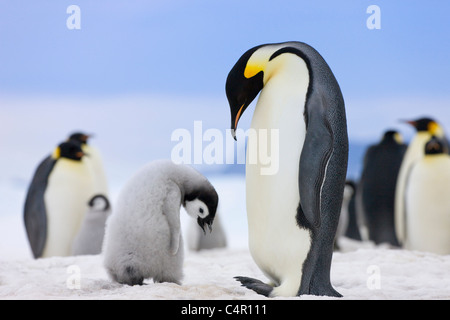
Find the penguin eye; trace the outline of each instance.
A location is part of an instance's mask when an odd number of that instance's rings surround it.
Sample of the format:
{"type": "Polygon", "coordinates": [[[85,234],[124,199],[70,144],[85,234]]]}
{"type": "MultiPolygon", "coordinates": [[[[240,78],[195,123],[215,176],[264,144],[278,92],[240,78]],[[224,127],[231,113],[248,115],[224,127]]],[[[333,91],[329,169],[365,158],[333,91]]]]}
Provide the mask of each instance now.
{"type": "Polygon", "coordinates": [[[199,208],[199,212],[201,213],[205,213],[204,212],[203,208],[199,208]]]}

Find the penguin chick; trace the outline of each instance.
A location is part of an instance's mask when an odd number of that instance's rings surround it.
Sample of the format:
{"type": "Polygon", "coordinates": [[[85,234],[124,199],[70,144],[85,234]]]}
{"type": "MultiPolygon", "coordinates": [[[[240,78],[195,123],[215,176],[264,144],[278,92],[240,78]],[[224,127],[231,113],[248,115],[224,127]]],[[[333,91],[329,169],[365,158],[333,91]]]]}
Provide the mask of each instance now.
{"type": "Polygon", "coordinates": [[[182,273],[182,267],[184,256],[180,222],[180,209],[182,204],[190,216],[197,219],[198,224],[203,230],[207,227],[211,228],[215,216],[218,203],[218,196],[214,188],[204,176],[190,166],[184,165],[177,165],[169,160],[159,160],[150,163],[137,172],[128,182],[120,192],[114,212],[108,220],[105,235],[104,258],[104,265],[111,279],[117,282],[130,285],[143,284],[144,279],[153,278],[153,282],[173,282],[181,285],[182,273]]]}
{"type": "Polygon", "coordinates": [[[107,219],[111,212],[110,204],[108,198],[103,195],[94,195],[88,203],[89,207],[83,221],[79,232],[75,238],[72,247],[72,255],[95,255],[101,253],[105,230],[105,224],[107,219]]]}

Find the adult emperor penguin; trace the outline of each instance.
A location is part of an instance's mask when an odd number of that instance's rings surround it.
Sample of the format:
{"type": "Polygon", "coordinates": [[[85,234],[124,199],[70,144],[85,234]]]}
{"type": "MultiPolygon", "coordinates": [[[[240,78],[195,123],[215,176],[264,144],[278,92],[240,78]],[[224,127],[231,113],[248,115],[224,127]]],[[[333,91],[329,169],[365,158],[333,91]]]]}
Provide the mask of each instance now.
{"type": "Polygon", "coordinates": [[[108,185],[105,171],[101,154],[99,150],[94,146],[87,141],[93,136],[82,132],[75,132],[69,135],[68,141],[76,141],[81,144],[83,151],[86,155],[86,162],[93,167],[92,168],[94,174],[95,184],[95,194],[102,194],[108,197],[108,185]]]}
{"type": "Polygon", "coordinates": [[[395,189],[398,175],[407,147],[403,142],[402,136],[395,130],[387,130],[379,143],[370,146],[365,153],[363,167],[360,180],[357,191],[356,204],[367,228],[369,240],[373,241],[377,244],[385,243],[395,246],[400,246],[395,234],[394,217],[395,189]]]}
{"type": "Polygon", "coordinates": [[[79,231],[73,241],[72,248],[72,255],[95,255],[101,253],[105,230],[105,224],[111,212],[111,208],[110,203],[107,197],[103,195],[95,195],[89,200],[88,205],[89,207],[84,218],[79,231]]]}
{"type": "Polygon", "coordinates": [[[84,160],[84,153],[78,143],[69,141],[62,143],[54,150],[53,154],[44,159],[37,168],[27,193],[24,209],[24,220],[28,238],[34,257],[67,256],[71,255],[71,249],[73,238],[77,234],[87,208],[87,203],[93,192],[93,178],[90,166],[84,160]]]}
{"type": "Polygon", "coordinates": [[[231,111],[231,127],[234,137],[240,116],[261,91],[252,119],[247,149],[246,174],[246,196],[249,236],[249,247],[254,261],[273,284],[269,285],[258,280],[246,277],[235,277],[246,287],[266,296],[292,296],[306,294],[336,296],[341,296],[331,285],[330,272],[333,249],[333,244],[340,213],[348,161],[348,139],[344,101],[338,84],[330,68],[320,54],[309,45],[299,42],[286,42],[256,46],[244,53],[229,73],[226,84],[226,91],[231,111]],[[256,156],[254,150],[271,150],[278,158],[277,171],[266,171],[266,159],[256,156]]]}
{"type": "Polygon", "coordinates": [[[407,249],[431,252],[446,255],[450,254],[450,157],[447,152],[444,142],[440,139],[434,137],[425,145],[425,155],[413,165],[408,176],[408,182],[405,193],[406,215],[406,237],[405,246],[407,249]]]}
{"type": "Polygon", "coordinates": [[[424,154],[425,145],[433,135],[443,140],[444,149],[449,149],[443,128],[433,119],[425,117],[420,119],[405,122],[411,125],[417,130],[415,135],[409,144],[404,156],[398,175],[395,194],[395,232],[400,245],[404,244],[406,235],[405,232],[405,218],[406,214],[405,205],[405,191],[407,184],[407,177],[411,168],[414,163],[422,158],[424,154]]]}
{"type": "Polygon", "coordinates": [[[210,230],[215,216],[218,203],[218,196],[214,188],[203,175],[188,165],[178,165],[169,160],[157,160],[148,164],[138,171],[128,182],[120,192],[114,211],[107,222],[104,250],[104,265],[110,277],[117,282],[130,285],[142,285],[145,278],[153,278],[153,282],[168,282],[181,283],[184,254],[180,220],[180,209],[182,204],[190,216],[197,219],[197,223],[203,230],[207,226],[210,230]]]}

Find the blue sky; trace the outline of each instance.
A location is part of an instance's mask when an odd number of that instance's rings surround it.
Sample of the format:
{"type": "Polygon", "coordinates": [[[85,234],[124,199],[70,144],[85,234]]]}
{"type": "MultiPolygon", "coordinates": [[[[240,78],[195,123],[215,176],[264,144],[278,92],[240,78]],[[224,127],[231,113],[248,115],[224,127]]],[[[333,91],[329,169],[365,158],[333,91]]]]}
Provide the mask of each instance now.
{"type": "MultiPolygon", "coordinates": [[[[95,143],[101,147],[111,167],[120,167],[123,162],[143,161],[169,156],[174,144],[170,139],[172,131],[181,128],[192,130],[194,121],[203,119],[205,128],[219,128],[223,131],[229,127],[230,117],[224,88],[227,74],[240,56],[248,49],[259,44],[294,40],[306,42],[316,48],[330,65],[341,87],[346,103],[350,141],[374,142],[382,137],[383,130],[395,128],[410,138],[414,131],[397,120],[427,116],[436,117],[450,131],[450,23],[448,19],[450,2],[439,0],[344,0],[301,1],[233,0],[140,0],[122,1],[100,0],[0,0],[0,118],[4,120],[0,132],[1,153],[14,154],[18,164],[23,157],[20,151],[34,151],[36,162],[71,131],[85,130],[96,134],[95,143]],[[68,7],[74,3],[81,9],[81,30],[69,30],[66,25],[68,7]],[[369,30],[365,24],[370,15],[366,11],[370,5],[378,5],[381,11],[381,30],[369,30]],[[13,149],[4,149],[7,144],[13,149]]],[[[242,128],[248,128],[252,112],[247,112],[239,123],[242,128]]]]}
{"type": "Polygon", "coordinates": [[[242,53],[251,47],[263,43],[296,40],[307,42],[316,48],[327,60],[341,85],[344,95],[356,98],[402,96],[412,94],[448,96],[450,65],[447,60],[450,55],[450,24],[448,20],[450,2],[437,0],[425,1],[376,1],[358,0],[336,1],[247,1],[229,0],[225,1],[171,0],[142,1],[78,0],[64,1],[0,0],[0,93],[62,95],[108,95],[153,93],[174,95],[219,96],[224,95],[224,85],[227,73],[242,53]],[[67,8],[72,3],[81,8],[81,30],[70,30],[66,28],[67,8]],[[367,6],[377,4],[381,10],[381,30],[369,30],[366,26],[367,6]]]}

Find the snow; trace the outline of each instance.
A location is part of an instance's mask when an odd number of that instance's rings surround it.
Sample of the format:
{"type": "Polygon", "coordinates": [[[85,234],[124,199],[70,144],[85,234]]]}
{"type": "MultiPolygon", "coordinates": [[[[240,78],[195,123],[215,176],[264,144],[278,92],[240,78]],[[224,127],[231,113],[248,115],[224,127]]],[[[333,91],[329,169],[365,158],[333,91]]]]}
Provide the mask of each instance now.
{"type": "MultiPolygon", "coordinates": [[[[169,154],[174,144],[170,139],[171,131],[177,128],[190,128],[194,120],[202,118],[197,114],[190,116],[181,113],[176,119],[160,118],[157,122],[158,128],[149,127],[148,119],[155,116],[148,107],[157,103],[157,99],[106,101],[92,101],[84,106],[84,101],[16,99],[1,98],[0,117],[5,120],[0,132],[0,196],[0,299],[164,299],[264,300],[268,299],[241,286],[233,277],[244,276],[267,280],[252,259],[247,246],[247,222],[245,210],[245,181],[241,174],[212,174],[207,176],[219,192],[220,200],[219,208],[228,243],[228,248],[196,252],[185,250],[184,277],[181,286],[168,283],[157,284],[147,280],[147,285],[130,287],[112,282],[108,277],[102,263],[102,256],[57,257],[33,260],[27,241],[22,219],[22,212],[26,189],[34,169],[39,161],[72,130],[81,129],[95,133],[97,137],[93,141],[102,152],[110,182],[112,205],[121,187],[140,166],[153,159],[169,154]],[[49,121],[57,127],[45,126],[28,134],[37,125],[33,122],[41,113],[54,116],[49,121]],[[95,119],[102,119],[103,110],[109,110],[108,115],[113,123],[97,123],[95,119]],[[126,104],[131,112],[125,114],[120,107],[126,104]],[[80,109],[89,110],[90,117],[86,119],[80,109]],[[149,151],[160,150],[156,156],[149,151]],[[132,118],[133,114],[146,115],[132,118]],[[64,118],[64,112],[71,116],[64,118]]],[[[450,299],[450,255],[442,256],[430,253],[410,251],[343,239],[341,245],[343,252],[334,252],[331,273],[332,284],[344,297],[337,300],[362,299],[450,299]]],[[[182,211],[181,216],[184,234],[190,218],[182,211]]],[[[288,299],[334,299],[330,297],[302,296],[288,299]]],[[[163,103],[172,111],[181,101],[163,103]]],[[[209,106],[213,103],[191,101],[192,106],[209,106]]],[[[220,127],[217,123],[204,123],[205,128],[220,127]]],[[[275,298],[272,300],[283,300],[288,298],[275,298]]],[[[194,110],[187,107],[182,110],[194,110]]]]}
{"type": "MultiPolygon", "coordinates": [[[[245,249],[229,248],[187,253],[184,265],[184,279],[182,285],[167,283],[154,284],[151,280],[142,286],[128,286],[112,282],[108,277],[102,265],[102,256],[55,257],[35,260],[25,259],[3,260],[0,264],[0,299],[136,299],[227,300],[231,299],[254,300],[263,300],[268,299],[242,287],[232,278],[237,275],[243,275],[261,279],[265,279],[251,258],[249,252],[245,249]]],[[[308,296],[275,299],[361,299],[450,299],[450,293],[450,257],[433,254],[383,248],[369,248],[334,254],[331,274],[333,286],[345,297],[339,298],[308,296]]]]}
{"type": "MultiPolygon", "coordinates": [[[[68,299],[72,300],[149,299],[178,300],[265,300],[269,299],[243,287],[232,277],[239,276],[246,276],[268,281],[253,261],[247,247],[247,226],[242,204],[245,198],[244,178],[240,176],[223,177],[219,176],[211,179],[218,191],[227,201],[221,204],[222,217],[229,244],[227,248],[193,252],[185,248],[184,277],[181,285],[166,283],[157,284],[148,279],[145,286],[130,286],[118,284],[110,280],[104,268],[102,255],[32,259],[25,238],[21,217],[12,215],[0,216],[0,299],[68,299]]],[[[341,242],[342,251],[334,253],[331,274],[332,284],[344,297],[339,300],[434,299],[450,299],[450,255],[443,256],[430,253],[391,248],[385,245],[376,246],[372,243],[356,241],[344,238],[341,242]]],[[[339,298],[309,296],[284,298],[278,297],[272,299],[277,300],[311,299],[332,300],[339,298]]],[[[185,232],[190,218],[183,211],[181,214],[185,232]]]]}

